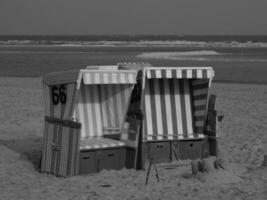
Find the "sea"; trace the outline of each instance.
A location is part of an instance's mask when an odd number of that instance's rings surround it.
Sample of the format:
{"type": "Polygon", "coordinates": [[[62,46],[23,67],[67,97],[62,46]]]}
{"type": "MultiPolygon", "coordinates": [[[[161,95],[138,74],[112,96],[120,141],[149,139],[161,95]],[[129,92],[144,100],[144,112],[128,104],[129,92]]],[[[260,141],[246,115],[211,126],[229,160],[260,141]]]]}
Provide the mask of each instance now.
{"type": "Polygon", "coordinates": [[[215,72],[214,82],[229,82],[242,83],[267,84],[267,36],[251,35],[37,35],[0,35],[0,77],[8,76],[23,77],[39,77],[50,72],[84,68],[90,65],[115,65],[120,62],[147,62],[155,66],[177,67],[197,67],[210,66],[214,68],[215,72]]]}

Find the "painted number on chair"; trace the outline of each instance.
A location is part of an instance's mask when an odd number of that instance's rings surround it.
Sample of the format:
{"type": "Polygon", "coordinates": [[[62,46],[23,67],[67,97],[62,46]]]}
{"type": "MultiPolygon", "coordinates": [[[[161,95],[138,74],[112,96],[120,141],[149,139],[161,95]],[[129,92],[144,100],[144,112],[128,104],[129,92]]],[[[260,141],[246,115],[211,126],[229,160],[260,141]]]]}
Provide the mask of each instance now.
{"type": "Polygon", "coordinates": [[[52,89],[52,100],[54,105],[56,105],[60,103],[62,104],[66,104],[67,98],[66,91],[66,87],[65,85],[61,85],[59,86],[53,86],[52,89]]]}

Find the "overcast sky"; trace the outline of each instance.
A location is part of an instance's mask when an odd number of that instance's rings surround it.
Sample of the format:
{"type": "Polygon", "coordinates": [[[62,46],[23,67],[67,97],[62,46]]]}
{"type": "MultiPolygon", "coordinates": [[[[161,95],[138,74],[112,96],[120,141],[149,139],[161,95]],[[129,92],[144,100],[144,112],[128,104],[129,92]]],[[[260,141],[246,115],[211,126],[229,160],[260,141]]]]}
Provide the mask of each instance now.
{"type": "Polygon", "coordinates": [[[0,0],[0,34],[267,34],[267,0],[0,0]]]}

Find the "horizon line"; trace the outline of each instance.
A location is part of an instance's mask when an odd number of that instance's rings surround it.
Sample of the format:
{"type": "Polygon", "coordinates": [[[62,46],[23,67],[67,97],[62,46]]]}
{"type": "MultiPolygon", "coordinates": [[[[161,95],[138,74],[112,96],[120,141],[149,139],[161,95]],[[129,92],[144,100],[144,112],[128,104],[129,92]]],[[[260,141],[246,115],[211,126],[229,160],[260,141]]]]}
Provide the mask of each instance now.
{"type": "Polygon", "coordinates": [[[187,36],[267,36],[267,34],[0,34],[0,37],[7,36],[176,36],[180,37],[187,36]]]}

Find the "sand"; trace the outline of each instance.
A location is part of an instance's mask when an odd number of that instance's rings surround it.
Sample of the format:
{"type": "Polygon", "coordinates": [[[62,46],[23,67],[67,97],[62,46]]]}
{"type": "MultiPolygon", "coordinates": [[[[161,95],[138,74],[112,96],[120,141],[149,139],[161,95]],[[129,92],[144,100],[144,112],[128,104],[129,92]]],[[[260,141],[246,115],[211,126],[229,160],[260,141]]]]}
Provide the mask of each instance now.
{"type": "Polygon", "coordinates": [[[217,95],[217,109],[226,116],[220,126],[221,137],[219,141],[220,156],[229,162],[227,169],[216,170],[210,173],[201,173],[195,176],[191,174],[191,165],[177,167],[170,169],[159,167],[160,182],[157,183],[153,169],[150,176],[149,184],[145,187],[145,179],[146,171],[139,171],[123,169],[118,171],[110,170],[105,170],[97,174],[88,175],[69,178],[57,178],[53,176],[39,173],[36,169],[39,162],[42,142],[43,120],[43,107],[41,86],[39,78],[0,78],[0,192],[0,199],[6,200],[11,199],[82,199],[168,199],[267,199],[267,167],[262,167],[263,155],[267,153],[267,85],[231,84],[214,83],[211,91],[217,95]]]}

